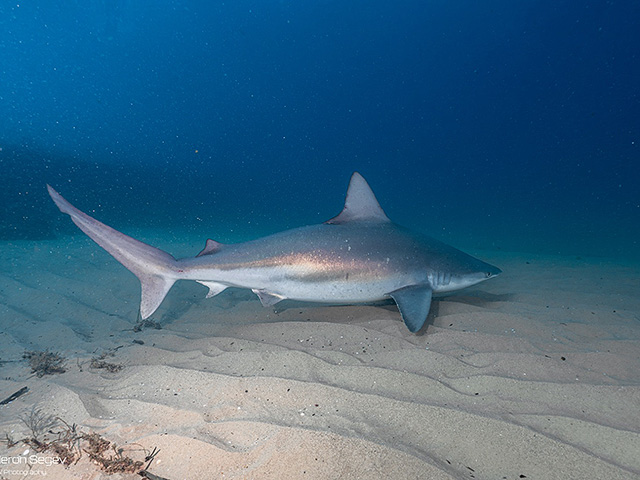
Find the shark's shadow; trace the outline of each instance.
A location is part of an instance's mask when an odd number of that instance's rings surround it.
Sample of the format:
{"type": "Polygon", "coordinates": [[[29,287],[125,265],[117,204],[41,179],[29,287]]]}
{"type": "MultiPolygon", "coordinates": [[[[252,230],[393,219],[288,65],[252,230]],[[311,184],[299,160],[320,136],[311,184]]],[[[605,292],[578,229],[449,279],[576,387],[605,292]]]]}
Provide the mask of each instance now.
{"type": "MultiPolygon", "coordinates": [[[[156,320],[163,324],[170,324],[184,316],[193,308],[200,308],[204,306],[220,313],[227,311],[231,312],[244,302],[255,302],[256,309],[266,312],[261,321],[271,323],[294,321],[293,317],[285,315],[294,310],[305,310],[312,318],[311,312],[322,308],[358,306],[369,306],[383,309],[393,316],[400,317],[396,304],[392,299],[357,304],[325,303],[308,302],[288,299],[280,302],[270,308],[264,308],[260,306],[258,298],[249,289],[235,288],[230,288],[214,298],[206,299],[206,288],[195,283],[187,282],[179,282],[174,288],[172,294],[168,296],[156,316],[156,320]],[[266,313],[275,313],[268,321],[266,313]]],[[[420,336],[426,334],[428,330],[441,315],[442,311],[442,303],[457,303],[482,308],[488,308],[491,303],[510,301],[514,294],[495,294],[483,291],[466,291],[447,294],[434,297],[429,314],[423,327],[416,333],[420,336]]],[[[336,314],[335,322],[345,322],[344,313],[336,314]]]]}
{"type": "MultiPolygon", "coordinates": [[[[174,288],[174,292],[166,298],[164,303],[156,318],[163,324],[170,324],[187,314],[190,309],[205,305],[217,311],[232,311],[244,302],[255,302],[257,309],[262,309],[256,296],[249,289],[235,288],[230,288],[214,298],[205,299],[206,290],[203,286],[189,282],[179,282],[174,288]]],[[[467,292],[455,292],[450,294],[434,297],[429,314],[423,328],[419,329],[418,335],[424,335],[441,313],[442,302],[453,302],[483,308],[487,307],[492,303],[509,301],[514,294],[497,294],[481,291],[469,291],[467,292]]],[[[394,301],[390,299],[353,305],[337,303],[320,303],[286,299],[263,311],[276,313],[271,319],[272,323],[292,320],[279,315],[294,310],[357,306],[369,306],[383,309],[393,315],[400,317],[397,307],[394,301]]],[[[345,321],[342,313],[335,321],[345,321]]]]}
{"type": "Polygon", "coordinates": [[[512,300],[514,296],[512,293],[498,294],[488,292],[471,290],[467,291],[454,292],[434,298],[434,301],[450,301],[484,308],[485,307],[492,303],[501,302],[506,302],[512,300]]]}

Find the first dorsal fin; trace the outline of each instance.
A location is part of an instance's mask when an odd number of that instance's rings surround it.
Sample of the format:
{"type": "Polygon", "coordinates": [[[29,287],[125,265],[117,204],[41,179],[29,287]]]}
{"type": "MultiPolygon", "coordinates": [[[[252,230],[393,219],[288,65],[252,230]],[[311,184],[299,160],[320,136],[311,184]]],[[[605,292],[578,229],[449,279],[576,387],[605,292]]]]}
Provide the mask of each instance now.
{"type": "Polygon", "coordinates": [[[213,254],[217,252],[224,246],[223,244],[218,242],[211,239],[208,239],[204,248],[201,252],[196,255],[196,257],[200,257],[200,256],[213,254]]]}
{"type": "Polygon", "coordinates": [[[355,221],[386,222],[390,221],[380,206],[373,192],[364,178],[359,173],[354,172],[351,178],[346,197],[344,208],[340,214],[326,222],[328,224],[340,224],[355,221]]]}

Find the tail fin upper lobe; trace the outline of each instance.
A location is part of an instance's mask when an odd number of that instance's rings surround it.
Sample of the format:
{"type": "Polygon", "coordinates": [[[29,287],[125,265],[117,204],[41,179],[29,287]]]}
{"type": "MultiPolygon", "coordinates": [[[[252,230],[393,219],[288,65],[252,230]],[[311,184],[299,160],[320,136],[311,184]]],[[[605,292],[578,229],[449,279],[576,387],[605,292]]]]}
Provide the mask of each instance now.
{"type": "Polygon", "coordinates": [[[175,258],[163,251],[127,236],[85,214],[73,206],[54,190],[51,186],[47,185],[49,194],[62,213],[68,214],[76,225],[85,233],[123,265],[138,277],[141,283],[141,298],[140,311],[142,319],[148,318],[158,307],[178,277],[178,270],[175,258]]]}

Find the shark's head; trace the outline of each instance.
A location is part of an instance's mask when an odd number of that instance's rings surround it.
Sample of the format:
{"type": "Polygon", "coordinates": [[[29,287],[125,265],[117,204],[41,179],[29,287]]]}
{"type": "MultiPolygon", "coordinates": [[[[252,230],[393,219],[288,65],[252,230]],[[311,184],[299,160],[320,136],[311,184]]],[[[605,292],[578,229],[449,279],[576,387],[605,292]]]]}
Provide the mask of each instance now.
{"type": "Polygon", "coordinates": [[[490,264],[464,254],[464,258],[451,259],[455,265],[449,264],[445,274],[438,272],[430,276],[429,282],[435,292],[449,292],[465,288],[476,284],[498,275],[503,272],[498,268],[490,264]]]}

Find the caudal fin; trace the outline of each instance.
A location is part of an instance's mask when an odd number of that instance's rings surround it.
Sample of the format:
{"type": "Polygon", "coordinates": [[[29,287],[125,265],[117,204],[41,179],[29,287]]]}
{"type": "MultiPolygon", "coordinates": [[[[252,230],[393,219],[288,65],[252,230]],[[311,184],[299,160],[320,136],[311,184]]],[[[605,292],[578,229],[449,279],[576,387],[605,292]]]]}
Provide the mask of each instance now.
{"type": "Polygon", "coordinates": [[[138,277],[141,283],[141,297],[140,312],[142,319],[148,318],[159,306],[178,277],[176,258],[163,251],[127,236],[98,221],[77,209],[56,192],[51,186],[47,185],[49,194],[62,213],[69,215],[73,221],[79,228],[123,265],[138,277]]]}

